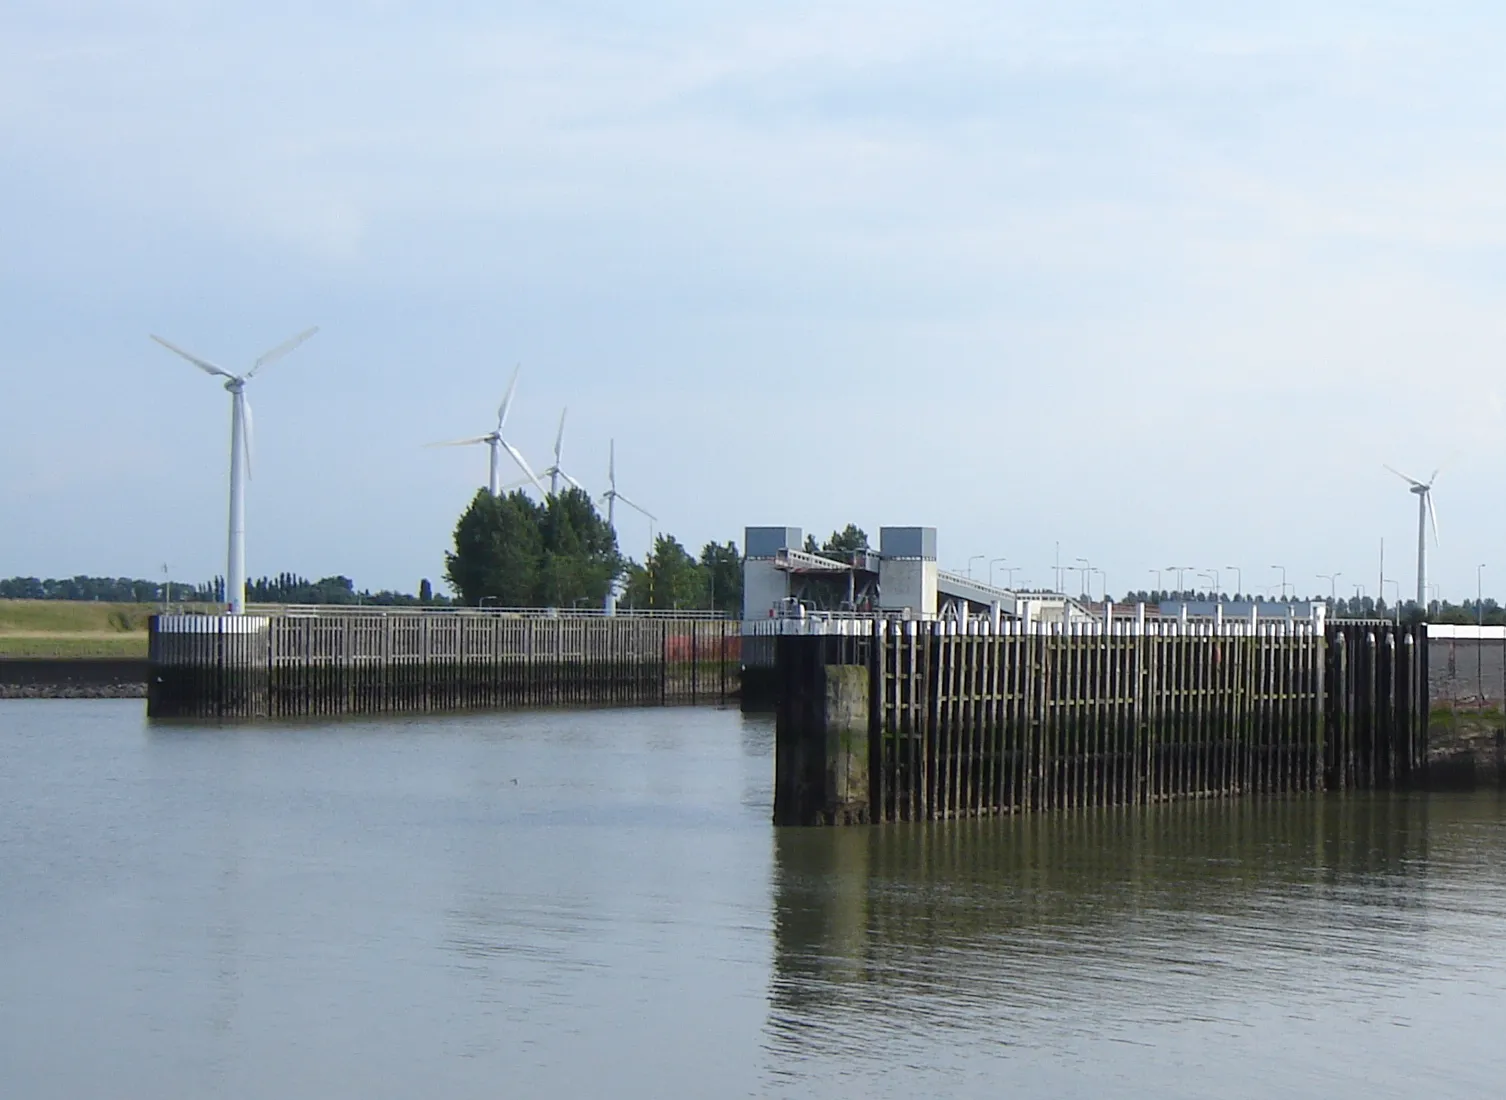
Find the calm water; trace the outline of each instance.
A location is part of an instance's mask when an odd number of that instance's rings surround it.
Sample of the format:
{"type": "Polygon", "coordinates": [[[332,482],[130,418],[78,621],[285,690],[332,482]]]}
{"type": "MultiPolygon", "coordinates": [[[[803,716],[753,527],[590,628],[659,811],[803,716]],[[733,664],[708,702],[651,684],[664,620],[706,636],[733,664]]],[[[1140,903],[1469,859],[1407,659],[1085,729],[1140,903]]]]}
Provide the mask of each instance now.
{"type": "Polygon", "coordinates": [[[139,703],[0,702],[0,1095],[11,1096],[630,1097],[822,1096],[1481,1097],[1500,1094],[1506,1047],[1506,806],[1494,795],[1193,805],[942,826],[776,833],[770,825],[772,724],[705,709],[490,716],[424,721],[237,729],[148,727],[139,703]]]}

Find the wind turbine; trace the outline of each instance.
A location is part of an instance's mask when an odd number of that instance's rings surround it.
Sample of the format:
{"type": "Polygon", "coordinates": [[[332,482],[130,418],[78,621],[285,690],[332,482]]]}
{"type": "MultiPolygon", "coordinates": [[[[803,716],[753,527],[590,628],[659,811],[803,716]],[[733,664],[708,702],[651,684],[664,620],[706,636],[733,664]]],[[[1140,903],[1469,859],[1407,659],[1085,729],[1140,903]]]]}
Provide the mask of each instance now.
{"type": "Polygon", "coordinates": [[[557,495],[559,491],[559,483],[561,478],[576,488],[584,490],[584,486],[575,478],[566,472],[561,465],[562,441],[567,409],[562,409],[556,440],[554,446],[552,465],[541,473],[550,478],[549,489],[550,495],[557,495]]]}
{"type": "MultiPolygon", "coordinates": [[[[609,440],[609,488],[603,495],[602,499],[606,502],[608,510],[608,524],[615,537],[615,505],[619,500],[649,518],[652,524],[657,522],[656,517],[619,492],[616,487],[615,472],[615,440],[609,440]]],[[[608,615],[615,612],[616,594],[613,586],[609,586],[604,603],[604,609],[608,615]]]]}
{"type": "Polygon", "coordinates": [[[619,501],[638,511],[653,522],[657,523],[657,518],[646,510],[619,492],[616,487],[615,474],[615,441],[611,440],[609,444],[609,489],[603,494],[603,498],[608,504],[608,522],[615,534],[615,503],[619,501]]]}
{"type": "Polygon", "coordinates": [[[1386,469],[1409,483],[1411,492],[1419,497],[1417,576],[1417,606],[1425,614],[1428,606],[1426,598],[1427,577],[1426,564],[1426,532],[1430,521],[1433,531],[1435,546],[1439,541],[1435,506],[1432,501],[1431,490],[1440,470],[1435,469],[1427,482],[1421,482],[1386,464],[1386,469]]]}
{"type": "Polygon", "coordinates": [[[232,408],[229,483],[229,526],[226,582],[231,614],[242,614],[244,610],[245,578],[244,480],[251,476],[252,433],[251,411],[244,393],[245,385],[264,367],[288,354],[319,331],[316,325],[300,333],[262,355],[242,374],[234,374],[211,362],[191,354],[156,335],[150,336],[153,340],[208,373],[225,378],[224,387],[232,396],[232,408]]]}
{"type": "Polygon", "coordinates": [[[426,445],[432,447],[465,446],[485,443],[489,445],[490,457],[488,489],[492,496],[497,496],[501,490],[500,483],[500,453],[505,450],[528,478],[526,483],[532,483],[542,495],[546,494],[544,488],[518,449],[504,439],[502,433],[514,394],[520,367],[516,368],[497,413],[497,423],[493,431],[485,435],[426,445]]]}

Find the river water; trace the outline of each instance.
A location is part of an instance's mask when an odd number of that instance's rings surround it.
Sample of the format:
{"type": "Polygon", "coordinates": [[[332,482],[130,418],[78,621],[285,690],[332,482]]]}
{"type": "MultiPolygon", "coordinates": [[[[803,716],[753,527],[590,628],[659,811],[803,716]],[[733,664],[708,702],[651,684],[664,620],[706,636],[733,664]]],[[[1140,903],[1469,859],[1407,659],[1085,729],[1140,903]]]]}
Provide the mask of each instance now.
{"type": "Polygon", "coordinates": [[[1088,811],[999,821],[816,831],[771,828],[772,722],[708,708],[562,712],[216,729],[146,724],[140,702],[0,702],[0,1094],[9,1097],[975,1097],[1483,1097],[1500,1094],[1506,1052],[1506,803],[1491,795],[1323,797],[1088,811]]]}

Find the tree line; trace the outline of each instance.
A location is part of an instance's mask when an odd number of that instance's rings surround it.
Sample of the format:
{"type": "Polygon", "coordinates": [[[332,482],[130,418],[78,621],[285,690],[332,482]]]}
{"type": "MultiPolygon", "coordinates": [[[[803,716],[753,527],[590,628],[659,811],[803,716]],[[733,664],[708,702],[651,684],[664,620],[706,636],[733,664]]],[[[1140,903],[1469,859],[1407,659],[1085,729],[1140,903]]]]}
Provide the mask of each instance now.
{"type": "MultiPolygon", "coordinates": [[[[226,586],[222,576],[207,582],[155,581],[127,578],[79,576],[63,579],[43,579],[31,577],[0,578],[0,599],[16,599],[134,603],[225,603],[226,586]]],[[[445,596],[434,594],[429,580],[422,579],[417,595],[388,590],[357,589],[350,577],[334,576],[311,581],[291,572],[247,581],[246,598],[249,603],[316,604],[367,604],[381,606],[444,605],[451,601],[445,596]]]]}
{"type": "Polygon", "coordinates": [[[156,581],[129,578],[95,577],[82,575],[63,579],[27,577],[0,578],[0,598],[9,599],[90,601],[124,603],[164,603],[169,586],[174,601],[191,602],[220,602],[223,594],[223,582],[195,583],[156,581]]]}
{"type": "Polygon", "coordinates": [[[481,489],[455,524],[452,550],[446,553],[445,576],[461,605],[530,608],[601,608],[613,592],[624,609],[709,610],[740,614],[742,595],[741,555],[735,543],[707,542],[696,558],[672,534],[659,534],[642,563],[622,555],[614,532],[586,492],[573,487],[538,502],[520,490],[496,497],[481,489]]]}

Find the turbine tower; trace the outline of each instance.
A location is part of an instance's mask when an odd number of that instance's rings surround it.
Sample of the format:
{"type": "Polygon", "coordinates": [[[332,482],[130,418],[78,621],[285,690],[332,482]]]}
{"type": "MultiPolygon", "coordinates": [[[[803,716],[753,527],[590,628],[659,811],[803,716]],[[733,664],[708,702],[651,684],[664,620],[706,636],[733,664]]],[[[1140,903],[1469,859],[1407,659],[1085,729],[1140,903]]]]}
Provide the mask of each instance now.
{"type": "Polygon", "coordinates": [[[609,489],[602,495],[608,506],[608,522],[615,535],[615,504],[619,500],[626,505],[638,511],[652,521],[657,522],[656,517],[618,491],[616,487],[615,474],[615,441],[611,440],[609,444],[609,489]]]}
{"type": "MultiPolygon", "coordinates": [[[[606,502],[608,511],[607,515],[609,527],[615,536],[615,505],[619,500],[649,518],[651,522],[657,523],[656,517],[619,492],[616,487],[615,472],[615,440],[609,440],[609,488],[603,495],[602,499],[606,502]]],[[[604,611],[609,615],[615,612],[616,595],[614,582],[608,589],[604,602],[604,611]]]]}
{"type": "Polygon", "coordinates": [[[518,484],[532,483],[543,496],[546,491],[519,450],[505,439],[502,434],[514,394],[520,367],[516,368],[497,413],[496,427],[486,435],[425,445],[431,447],[444,447],[473,445],[485,443],[489,446],[490,454],[488,488],[492,496],[497,496],[501,490],[500,481],[500,456],[503,449],[509,454],[526,476],[526,481],[518,484]]]}
{"type": "Polygon", "coordinates": [[[1435,545],[1439,542],[1436,512],[1431,495],[1432,488],[1439,471],[1435,469],[1426,483],[1417,480],[1388,465],[1384,467],[1409,484],[1411,492],[1419,499],[1417,571],[1417,605],[1425,615],[1428,607],[1426,596],[1427,579],[1426,560],[1426,533],[1430,522],[1432,527],[1435,545]]]}
{"type": "Polygon", "coordinates": [[[562,441],[567,409],[562,409],[556,440],[554,446],[552,465],[541,472],[549,478],[549,493],[553,496],[559,495],[559,480],[563,479],[573,487],[584,490],[584,486],[579,481],[564,470],[561,465],[562,441]]]}
{"type": "Polygon", "coordinates": [[[225,378],[224,387],[232,396],[229,484],[229,524],[226,581],[226,595],[231,614],[244,614],[245,579],[244,480],[251,476],[252,429],[251,411],[244,392],[246,384],[264,367],[288,354],[318,331],[317,325],[302,332],[262,355],[242,374],[234,374],[211,362],[193,355],[155,335],[150,336],[153,340],[209,374],[225,378]]]}

